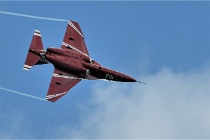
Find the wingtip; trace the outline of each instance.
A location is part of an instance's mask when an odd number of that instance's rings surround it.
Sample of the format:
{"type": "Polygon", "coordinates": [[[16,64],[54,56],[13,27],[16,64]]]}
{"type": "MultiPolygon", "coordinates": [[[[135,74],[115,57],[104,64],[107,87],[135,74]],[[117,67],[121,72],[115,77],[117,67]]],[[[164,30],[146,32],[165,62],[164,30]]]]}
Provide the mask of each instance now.
{"type": "Polygon", "coordinates": [[[51,102],[51,103],[55,103],[57,100],[56,101],[46,98],[45,99],[45,100],[51,102]]]}

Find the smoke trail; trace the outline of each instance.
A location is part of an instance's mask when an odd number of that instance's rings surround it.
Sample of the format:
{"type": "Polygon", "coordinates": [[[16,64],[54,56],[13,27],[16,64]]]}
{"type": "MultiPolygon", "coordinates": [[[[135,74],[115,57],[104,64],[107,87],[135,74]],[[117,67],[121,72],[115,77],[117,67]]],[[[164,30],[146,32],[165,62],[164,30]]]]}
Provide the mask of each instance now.
{"type": "Polygon", "coordinates": [[[10,12],[4,11],[0,11],[0,14],[4,14],[18,16],[24,17],[37,19],[46,20],[59,21],[64,22],[68,22],[68,20],[64,19],[49,18],[47,17],[34,16],[32,15],[22,14],[10,12]]]}
{"type": "Polygon", "coordinates": [[[42,98],[34,96],[20,92],[9,89],[8,89],[1,87],[0,86],[0,90],[2,90],[14,93],[28,97],[40,100],[42,100],[47,101],[43,98],[42,98]]]}

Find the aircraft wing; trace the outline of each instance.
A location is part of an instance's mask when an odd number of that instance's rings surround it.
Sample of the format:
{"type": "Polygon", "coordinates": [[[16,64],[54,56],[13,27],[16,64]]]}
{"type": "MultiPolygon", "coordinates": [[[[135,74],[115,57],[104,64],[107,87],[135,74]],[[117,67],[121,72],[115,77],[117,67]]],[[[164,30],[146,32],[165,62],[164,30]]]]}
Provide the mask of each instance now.
{"type": "Polygon", "coordinates": [[[63,96],[73,87],[79,82],[83,79],[79,78],[78,78],[74,76],[69,75],[56,69],[55,68],[51,81],[50,86],[48,90],[48,92],[46,98],[49,101],[54,102],[61,98],[63,96]]]}
{"type": "Polygon", "coordinates": [[[74,49],[74,50],[84,54],[88,56],[89,55],[86,46],[84,39],[84,36],[80,27],[78,23],[73,21],[68,21],[68,23],[64,37],[61,48],[66,49],[74,49]]]}

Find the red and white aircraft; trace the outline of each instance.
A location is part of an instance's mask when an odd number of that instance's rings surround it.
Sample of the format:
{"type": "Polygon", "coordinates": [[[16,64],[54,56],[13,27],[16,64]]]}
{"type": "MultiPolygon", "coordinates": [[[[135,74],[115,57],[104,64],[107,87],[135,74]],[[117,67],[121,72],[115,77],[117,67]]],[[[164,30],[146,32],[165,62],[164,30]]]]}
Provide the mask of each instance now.
{"type": "Polygon", "coordinates": [[[47,48],[47,50],[44,50],[42,42],[41,34],[39,30],[35,30],[33,36],[23,69],[26,70],[30,70],[34,65],[45,64],[50,63],[54,65],[54,71],[48,91],[46,98],[48,101],[55,102],[69,91],[73,87],[79,82],[83,79],[94,80],[98,79],[102,79],[114,81],[129,82],[139,82],[131,77],[116,71],[111,70],[102,66],[97,62],[90,57],[84,40],[84,36],[80,27],[78,23],[73,21],[68,21],[68,23],[62,44],[61,48],[47,48]]]}

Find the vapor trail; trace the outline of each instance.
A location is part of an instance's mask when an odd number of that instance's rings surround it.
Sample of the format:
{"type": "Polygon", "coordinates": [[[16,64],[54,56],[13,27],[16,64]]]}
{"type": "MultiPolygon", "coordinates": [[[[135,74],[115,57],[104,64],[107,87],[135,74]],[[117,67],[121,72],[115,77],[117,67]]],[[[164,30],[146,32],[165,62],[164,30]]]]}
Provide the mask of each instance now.
{"type": "Polygon", "coordinates": [[[46,20],[59,21],[64,22],[68,22],[68,20],[64,19],[51,18],[47,17],[34,16],[32,15],[22,14],[10,12],[4,11],[0,11],[0,14],[4,14],[18,16],[24,17],[37,19],[46,20]]]}
{"type": "Polygon", "coordinates": [[[0,90],[2,90],[14,93],[25,96],[36,99],[41,100],[47,101],[43,98],[42,98],[34,96],[20,92],[9,89],[8,89],[1,87],[0,86],[0,90]]]}

